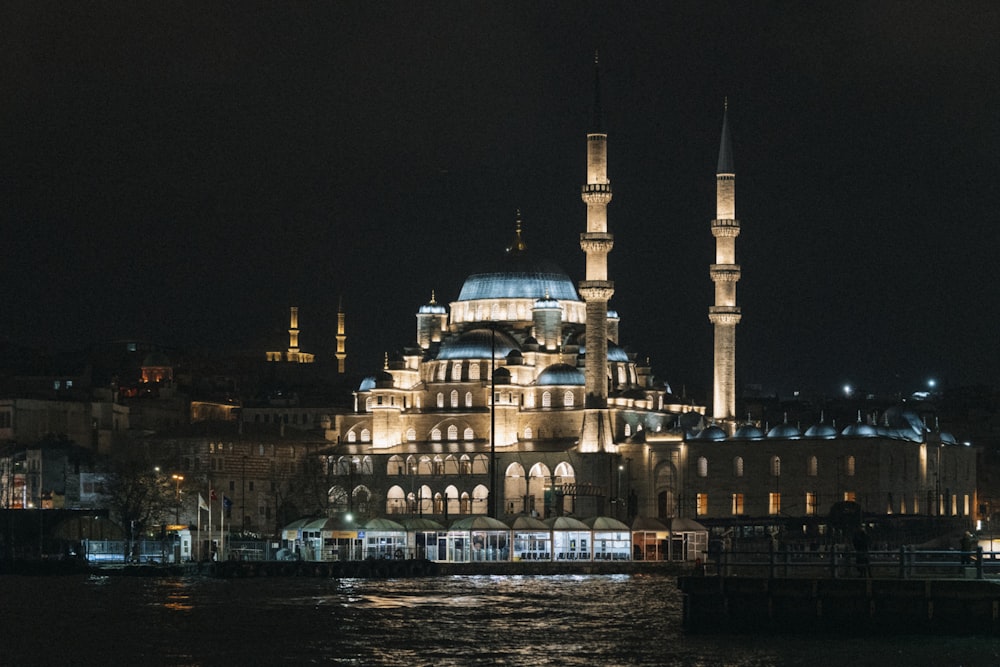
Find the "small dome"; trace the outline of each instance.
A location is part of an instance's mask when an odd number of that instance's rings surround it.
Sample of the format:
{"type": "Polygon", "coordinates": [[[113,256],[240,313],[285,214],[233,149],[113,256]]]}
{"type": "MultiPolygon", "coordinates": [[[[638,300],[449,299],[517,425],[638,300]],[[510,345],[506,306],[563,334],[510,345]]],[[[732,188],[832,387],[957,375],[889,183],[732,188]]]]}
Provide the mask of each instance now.
{"type": "Polygon", "coordinates": [[[168,367],[172,365],[170,360],[167,355],[161,352],[150,352],[144,359],[142,363],[142,367],[168,367]]]}
{"type": "Polygon", "coordinates": [[[713,424],[703,430],[695,436],[695,439],[700,440],[718,441],[725,440],[727,436],[724,430],[720,427],[713,424]]]}
{"type": "MultiPolygon", "coordinates": [[[[613,343],[609,339],[607,350],[607,360],[613,362],[630,362],[628,355],[623,348],[613,343]]],[[[586,349],[583,338],[583,334],[580,334],[578,356],[584,356],[586,353],[586,349]]]]}
{"type": "Polygon", "coordinates": [[[943,430],[940,434],[940,438],[943,443],[950,444],[958,444],[953,434],[949,432],[943,432],[943,430]]]}
{"type": "Polygon", "coordinates": [[[607,318],[610,319],[620,319],[618,312],[614,310],[608,310],[607,313],[607,318]]]}
{"type": "Polygon", "coordinates": [[[878,433],[876,428],[868,424],[859,421],[844,428],[842,432],[842,435],[850,437],[876,437],[878,433]]]}
{"type": "Polygon", "coordinates": [[[359,392],[370,391],[376,387],[376,381],[374,376],[368,376],[363,379],[358,389],[359,392]]]}
{"type": "Polygon", "coordinates": [[[760,439],[764,438],[764,432],[759,428],[752,424],[744,424],[737,429],[734,435],[734,438],[747,439],[760,439]]]}
{"type": "Polygon", "coordinates": [[[544,369],[538,377],[536,384],[540,386],[565,385],[581,386],[585,385],[585,379],[584,374],[574,367],[568,364],[558,363],[549,366],[544,369]]]}
{"type": "Polygon", "coordinates": [[[495,384],[509,384],[511,380],[511,376],[510,371],[503,367],[501,367],[496,369],[493,373],[493,380],[495,384]]]}
{"type": "Polygon", "coordinates": [[[473,329],[462,334],[456,338],[443,343],[437,356],[437,360],[486,359],[490,359],[494,350],[498,357],[506,357],[513,349],[519,349],[516,341],[508,334],[502,331],[487,329],[473,329]]]}
{"type": "Polygon", "coordinates": [[[435,303],[431,304],[426,304],[419,307],[418,313],[423,314],[446,314],[446,308],[440,304],[435,303]]]}
{"type": "Polygon", "coordinates": [[[804,434],[806,437],[825,438],[833,438],[838,435],[838,431],[831,425],[822,423],[820,424],[815,424],[809,427],[804,434]]]}
{"type": "Polygon", "coordinates": [[[512,349],[506,356],[506,361],[507,365],[522,365],[524,362],[523,356],[520,350],[516,349],[512,349]]]}
{"type": "Polygon", "coordinates": [[[769,438],[798,438],[802,435],[799,429],[794,425],[786,423],[782,423],[774,427],[768,431],[767,436],[769,438]]]}
{"type": "Polygon", "coordinates": [[[535,301],[533,308],[537,310],[546,309],[561,309],[559,302],[557,300],[549,298],[543,298],[535,301]]]}

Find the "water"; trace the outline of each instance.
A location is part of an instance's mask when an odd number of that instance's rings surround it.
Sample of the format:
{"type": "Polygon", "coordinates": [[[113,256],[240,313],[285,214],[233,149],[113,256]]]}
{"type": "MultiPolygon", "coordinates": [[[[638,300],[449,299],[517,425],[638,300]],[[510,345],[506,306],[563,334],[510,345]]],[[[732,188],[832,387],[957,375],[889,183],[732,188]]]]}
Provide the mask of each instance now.
{"type": "Polygon", "coordinates": [[[914,636],[878,639],[741,636],[685,636],[680,627],[681,597],[671,576],[476,576],[389,580],[285,578],[246,579],[102,577],[0,577],[0,665],[181,665],[190,666],[247,665],[458,666],[471,665],[566,666],[670,665],[756,667],[786,665],[973,666],[1000,665],[1000,639],[914,636]]]}

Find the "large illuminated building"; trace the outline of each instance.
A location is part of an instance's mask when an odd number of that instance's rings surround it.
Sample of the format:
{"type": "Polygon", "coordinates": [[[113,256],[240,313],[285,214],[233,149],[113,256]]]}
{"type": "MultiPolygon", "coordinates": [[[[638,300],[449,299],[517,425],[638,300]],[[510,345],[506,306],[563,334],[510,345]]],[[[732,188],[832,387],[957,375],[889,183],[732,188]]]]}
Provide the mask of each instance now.
{"type": "Polygon", "coordinates": [[[736,411],[735,327],[742,315],[735,298],[740,271],[734,244],[741,228],[735,210],[735,175],[727,105],[723,120],[717,172],[716,216],[711,225],[717,252],[709,273],[715,285],[715,302],[708,311],[714,330],[714,381],[711,410],[674,397],[669,385],[655,378],[646,359],[626,351],[619,340],[619,316],[607,306],[614,292],[605,261],[613,245],[607,214],[612,192],[607,172],[608,135],[602,130],[599,97],[595,96],[594,126],[586,135],[585,228],[579,243],[585,254],[585,279],[577,286],[564,271],[532,253],[529,235],[518,214],[512,240],[499,266],[467,277],[456,300],[444,306],[434,296],[416,313],[416,342],[385,362],[380,373],[365,380],[356,392],[354,413],[338,415],[327,437],[338,442],[329,456],[333,508],[365,508],[372,513],[452,517],[463,514],[614,516],[620,519],[692,517],[710,523],[760,521],[782,524],[789,518],[823,518],[842,501],[854,501],[870,514],[970,517],[976,504],[974,451],[931,429],[904,410],[858,415],[857,423],[798,425],[739,420],[736,411]]]}

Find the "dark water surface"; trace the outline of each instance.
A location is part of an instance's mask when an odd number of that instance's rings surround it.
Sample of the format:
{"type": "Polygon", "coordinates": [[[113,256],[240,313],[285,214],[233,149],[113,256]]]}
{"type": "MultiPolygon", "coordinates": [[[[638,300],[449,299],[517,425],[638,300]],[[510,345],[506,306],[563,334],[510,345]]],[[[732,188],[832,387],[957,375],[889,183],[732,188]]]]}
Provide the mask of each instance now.
{"type": "Polygon", "coordinates": [[[204,578],[70,577],[0,577],[0,665],[281,665],[285,664],[439,666],[474,665],[574,666],[657,665],[752,666],[787,665],[973,666],[1000,665],[1000,639],[921,636],[867,639],[748,636],[687,636],[680,631],[681,599],[674,578],[657,576],[566,576],[475,576],[388,580],[285,578],[227,580],[204,578]]]}

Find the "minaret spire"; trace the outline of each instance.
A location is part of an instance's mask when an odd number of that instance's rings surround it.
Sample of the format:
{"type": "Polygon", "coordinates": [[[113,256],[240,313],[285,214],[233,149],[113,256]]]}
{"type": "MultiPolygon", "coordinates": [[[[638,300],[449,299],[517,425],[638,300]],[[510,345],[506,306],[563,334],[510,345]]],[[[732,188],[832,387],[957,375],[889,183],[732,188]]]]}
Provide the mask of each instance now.
{"type": "Polygon", "coordinates": [[[740,233],[740,224],[735,211],[735,172],[728,118],[728,98],[725,102],[717,172],[717,207],[716,216],[711,225],[712,233],[716,240],[716,261],[710,267],[710,276],[715,285],[715,305],[709,308],[709,318],[714,330],[713,417],[716,422],[724,424],[731,435],[736,425],[735,408],[735,329],[741,318],[741,311],[736,302],[736,285],[741,275],[741,267],[736,262],[735,242],[740,233]]]}
{"type": "Polygon", "coordinates": [[[603,116],[601,104],[600,89],[600,78],[599,53],[595,49],[594,60],[594,64],[595,80],[593,118],[592,133],[601,133],[603,124],[603,116]]]}
{"type": "Polygon", "coordinates": [[[607,407],[607,355],[608,341],[607,304],[614,292],[614,283],[608,280],[607,257],[613,246],[613,235],[608,232],[607,207],[612,197],[611,185],[607,175],[607,136],[601,128],[598,57],[595,52],[595,107],[594,130],[587,134],[587,182],[582,188],[582,198],[587,207],[587,229],[580,237],[581,248],[586,254],[586,279],[580,283],[579,290],[586,303],[585,354],[585,373],[586,397],[584,418],[579,447],[582,452],[615,451],[607,407]]]}

